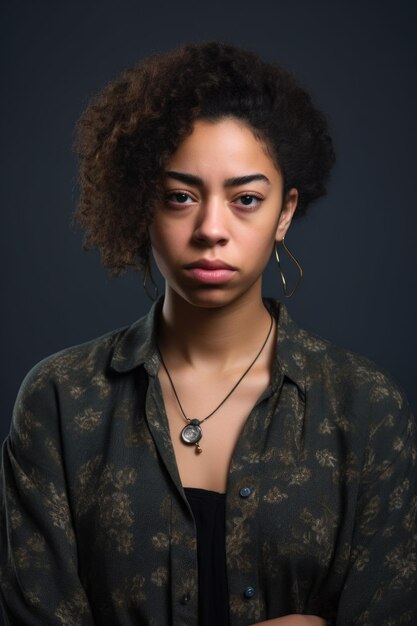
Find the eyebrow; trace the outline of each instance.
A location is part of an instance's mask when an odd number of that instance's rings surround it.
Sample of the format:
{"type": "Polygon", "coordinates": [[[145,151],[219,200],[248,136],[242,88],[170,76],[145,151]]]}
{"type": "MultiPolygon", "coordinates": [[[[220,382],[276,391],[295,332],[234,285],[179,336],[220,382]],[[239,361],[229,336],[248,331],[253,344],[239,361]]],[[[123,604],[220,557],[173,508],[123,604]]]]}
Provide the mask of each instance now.
{"type": "MultiPolygon", "coordinates": [[[[271,184],[269,179],[264,175],[259,173],[229,178],[224,180],[224,187],[228,188],[229,187],[244,185],[253,181],[261,181],[265,182],[269,185],[271,184]]],[[[173,171],[165,171],[165,177],[174,179],[184,183],[200,187],[204,185],[203,179],[195,175],[173,171]]]]}

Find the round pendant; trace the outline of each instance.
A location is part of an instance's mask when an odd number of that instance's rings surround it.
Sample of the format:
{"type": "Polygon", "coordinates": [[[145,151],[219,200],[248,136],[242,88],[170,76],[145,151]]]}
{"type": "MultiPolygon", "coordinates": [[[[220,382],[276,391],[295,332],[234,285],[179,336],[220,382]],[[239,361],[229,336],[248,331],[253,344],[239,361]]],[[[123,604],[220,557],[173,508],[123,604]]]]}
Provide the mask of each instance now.
{"type": "Polygon", "coordinates": [[[196,444],[202,437],[202,430],[198,423],[201,423],[197,420],[193,420],[186,426],[185,426],[181,432],[181,437],[184,442],[188,444],[196,444]]]}

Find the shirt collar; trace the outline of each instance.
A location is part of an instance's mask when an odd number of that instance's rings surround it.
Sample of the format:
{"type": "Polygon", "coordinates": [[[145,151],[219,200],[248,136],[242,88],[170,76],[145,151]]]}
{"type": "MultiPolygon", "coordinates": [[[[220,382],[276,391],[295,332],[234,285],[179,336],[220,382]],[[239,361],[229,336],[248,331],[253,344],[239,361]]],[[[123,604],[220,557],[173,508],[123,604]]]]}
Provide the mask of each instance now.
{"type": "MultiPolygon", "coordinates": [[[[116,342],[111,362],[112,369],[120,373],[124,373],[129,371],[142,364],[149,374],[155,376],[160,366],[161,362],[156,340],[158,324],[163,303],[163,296],[160,296],[151,308],[147,315],[143,317],[121,332],[116,342]]],[[[285,305],[280,301],[270,298],[263,298],[264,304],[277,321],[277,344],[275,360],[275,365],[278,371],[282,373],[298,386],[303,393],[305,392],[305,374],[302,357],[303,349],[303,339],[306,332],[297,325],[291,318],[285,305]]]]}
{"type": "Polygon", "coordinates": [[[156,340],[158,324],[163,303],[163,296],[160,296],[154,303],[148,313],[121,332],[116,343],[110,365],[115,371],[122,373],[127,372],[140,365],[144,364],[149,374],[156,375],[160,365],[160,358],[156,340]]]}
{"type": "MultiPolygon", "coordinates": [[[[301,357],[306,349],[304,345],[306,332],[297,325],[291,317],[285,304],[276,299],[268,298],[263,298],[264,304],[277,321],[277,329],[276,346],[274,367],[277,373],[281,373],[297,385],[300,391],[304,394],[306,389],[305,360],[301,357]]],[[[278,377],[273,375],[273,383],[278,377]]]]}

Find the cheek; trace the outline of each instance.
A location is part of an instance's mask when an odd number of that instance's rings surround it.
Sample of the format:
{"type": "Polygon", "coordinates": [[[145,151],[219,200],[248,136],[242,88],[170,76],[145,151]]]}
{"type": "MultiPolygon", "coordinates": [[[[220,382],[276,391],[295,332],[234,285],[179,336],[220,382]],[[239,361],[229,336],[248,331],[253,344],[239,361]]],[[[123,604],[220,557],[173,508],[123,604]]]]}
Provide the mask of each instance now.
{"type": "Polygon", "coordinates": [[[261,258],[268,259],[273,249],[275,238],[275,230],[272,225],[271,228],[262,228],[254,229],[247,235],[246,242],[247,250],[250,250],[252,255],[261,258]]]}
{"type": "Polygon", "coordinates": [[[172,260],[175,260],[180,254],[185,244],[187,235],[184,228],[181,225],[173,223],[163,223],[156,221],[151,226],[149,230],[151,244],[155,260],[159,260],[158,263],[164,263],[165,259],[168,263],[172,260]]]}
{"type": "Polygon", "coordinates": [[[153,248],[163,251],[168,246],[171,239],[170,230],[165,223],[155,218],[149,230],[151,244],[153,248]]]}

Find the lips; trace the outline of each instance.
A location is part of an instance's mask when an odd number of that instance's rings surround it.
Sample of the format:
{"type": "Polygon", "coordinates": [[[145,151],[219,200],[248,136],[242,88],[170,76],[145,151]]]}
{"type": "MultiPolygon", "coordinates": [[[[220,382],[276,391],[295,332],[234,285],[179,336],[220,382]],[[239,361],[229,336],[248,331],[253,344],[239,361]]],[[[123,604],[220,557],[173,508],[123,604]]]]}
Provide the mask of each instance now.
{"type": "Polygon", "coordinates": [[[230,265],[220,260],[200,259],[185,266],[186,269],[199,268],[210,270],[219,270],[223,269],[230,270],[236,270],[237,268],[230,265]]]}
{"type": "Polygon", "coordinates": [[[238,269],[220,260],[199,259],[199,260],[186,265],[185,268],[191,278],[198,283],[210,285],[217,285],[225,283],[232,279],[238,269]]]}

